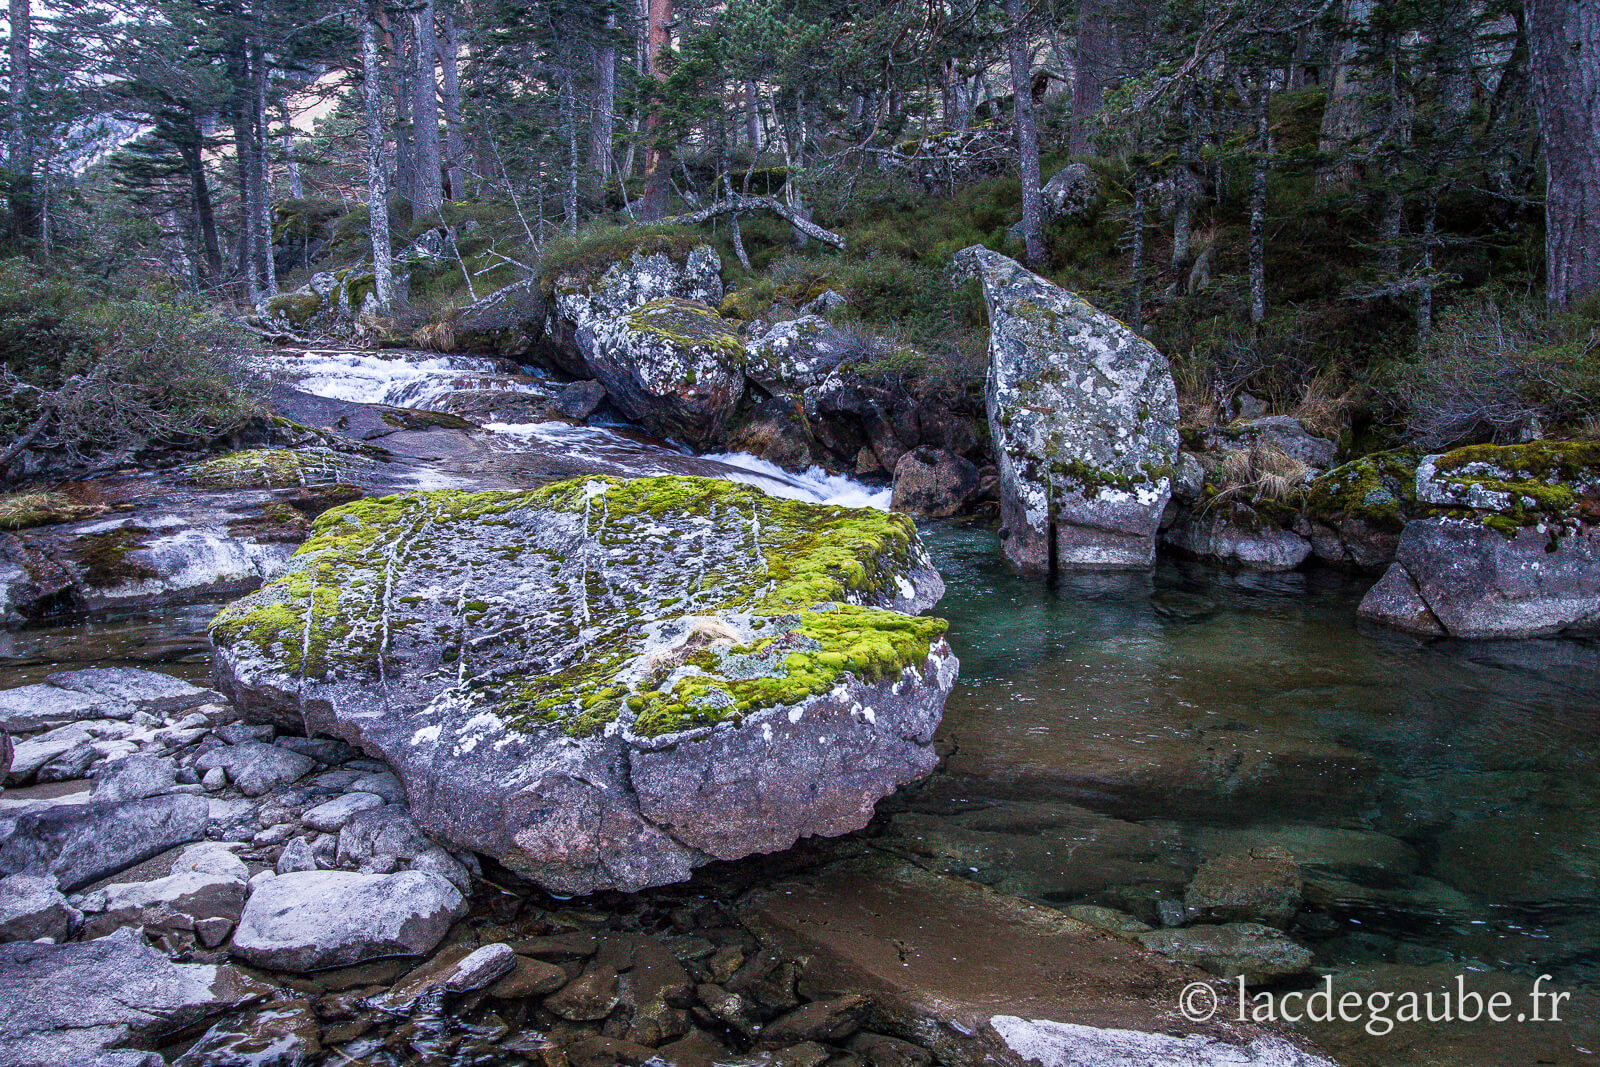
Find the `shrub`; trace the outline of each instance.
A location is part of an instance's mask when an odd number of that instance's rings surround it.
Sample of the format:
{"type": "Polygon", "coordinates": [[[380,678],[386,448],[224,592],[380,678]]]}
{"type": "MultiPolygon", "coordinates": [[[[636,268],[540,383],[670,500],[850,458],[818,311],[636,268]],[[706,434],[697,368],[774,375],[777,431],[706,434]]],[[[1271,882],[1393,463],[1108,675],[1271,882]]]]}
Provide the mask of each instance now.
{"type": "Polygon", "coordinates": [[[23,260],[0,262],[0,411],[0,433],[11,439],[10,449],[56,452],[76,466],[104,457],[125,458],[151,445],[192,445],[209,441],[256,412],[256,380],[242,334],[232,325],[190,306],[102,296],[71,276],[46,274],[23,260]]]}
{"type": "Polygon", "coordinates": [[[1592,414],[1600,400],[1600,298],[1594,298],[1563,314],[1553,314],[1529,297],[1491,290],[1444,313],[1429,339],[1413,359],[1393,366],[1390,378],[1410,440],[1432,449],[1475,441],[1511,441],[1544,434],[1554,427],[1576,427],[1592,414]]]}

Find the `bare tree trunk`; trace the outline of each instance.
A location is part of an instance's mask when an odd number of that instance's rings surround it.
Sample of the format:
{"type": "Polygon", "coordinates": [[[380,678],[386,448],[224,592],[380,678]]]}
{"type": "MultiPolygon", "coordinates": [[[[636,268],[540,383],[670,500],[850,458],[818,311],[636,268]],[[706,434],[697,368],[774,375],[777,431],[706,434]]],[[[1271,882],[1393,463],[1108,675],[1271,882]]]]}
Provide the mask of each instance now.
{"type": "Polygon", "coordinates": [[[389,191],[382,110],[382,70],[374,12],[370,9],[360,14],[363,81],[363,100],[366,120],[369,229],[373,258],[376,303],[385,312],[393,306],[394,295],[388,214],[389,191]]]}
{"type": "Polygon", "coordinates": [[[214,208],[204,167],[203,150],[203,138],[198,121],[190,114],[185,130],[186,135],[178,145],[181,158],[190,181],[192,198],[203,251],[207,282],[214,285],[220,280],[222,273],[222,257],[215,219],[214,208]]]}
{"type": "Polygon", "coordinates": [[[292,131],[288,125],[288,119],[286,114],[285,119],[285,128],[281,139],[281,143],[285,161],[285,167],[288,183],[288,190],[291,197],[299,199],[304,197],[304,188],[300,166],[294,154],[294,140],[292,131]]]}
{"type": "Polygon", "coordinates": [[[393,189],[409,200],[414,193],[414,167],[412,114],[415,54],[408,20],[402,19],[390,26],[387,15],[379,9],[380,24],[388,28],[394,108],[392,136],[394,147],[393,170],[393,189]]]}
{"type": "Polygon", "coordinates": [[[1356,168],[1350,157],[1349,148],[1370,133],[1374,124],[1370,81],[1372,70],[1361,54],[1361,45],[1355,34],[1371,20],[1375,0],[1343,0],[1340,13],[1345,32],[1335,43],[1326,103],[1319,139],[1319,152],[1340,161],[1318,174],[1319,183],[1348,184],[1357,178],[1356,168]]]}
{"type": "Polygon", "coordinates": [[[1135,333],[1143,333],[1143,291],[1145,248],[1145,231],[1148,189],[1148,177],[1141,166],[1133,176],[1134,197],[1131,222],[1131,269],[1133,278],[1131,300],[1130,323],[1135,333]]]}
{"type": "Polygon", "coordinates": [[[6,193],[10,206],[10,229],[14,236],[24,247],[42,239],[42,217],[36,201],[35,174],[37,163],[32,142],[29,114],[32,85],[31,68],[31,0],[9,0],[10,31],[8,49],[10,85],[7,104],[7,165],[9,172],[6,193]]]}
{"type": "Polygon", "coordinates": [[[616,53],[614,38],[616,19],[613,13],[608,15],[603,40],[594,51],[595,83],[593,94],[593,114],[590,130],[590,156],[592,173],[596,188],[603,188],[613,169],[612,154],[615,126],[616,53]]]}
{"type": "MultiPolygon", "coordinates": [[[[671,176],[670,153],[659,142],[663,136],[661,128],[661,107],[659,103],[650,106],[645,132],[646,138],[645,187],[641,200],[641,217],[646,220],[658,220],[665,216],[669,200],[671,176]]],[[[672,0],[648,0],[647,74],[659,85],[666,81],[666,72],[662,64],[661,54],[670,47],[670,28],[673,6],[672,0]]]]}
{"type": "Polygon", "coordinates": [[[1021,185],[1023,233],[1026,263],[1034,266],[1043,260],[1044,252],[1041,233],[1043,217],[1038,130],[1033,98],[1027,20],[1028,0],[1006,0],[1006,9],[1011,25],[1008,37],[1008,47],[1021,185]]]}
{"type": "MultiPolygon", "coordinates": [[[[276,267],[273,252],[274,217],[269,154],[269,123],[267,115],[267,98],[270,73],[266,59],[264,45],[259,34],[253,38],[250,56],[254,88],[252,121],[254,128],[255,155],[253,176],[260,235],[259,255],[263,290],[269,298],[277,293],[276,267]]],[[[258,25],[260,20],[259,3],[255,12],[258,25]]]]}
{"type": "Polygon", "coordinates": [[[753,80],[747,80],[744,84],[744,98],[743,102],[748,143],[751,150],[752,158],[758,155],[764,147],[764,141],[757,85],[753,80]]]}
{"type": "Polygon", "coordinates": [[[1546,205],[1547,298],[1559,307],[1600,290],[1600,0],[1529,0],[1526,7],[1534,91],[1547,174],[1546,205]]]}
{"type": "Polygon", "coordinates": [[[561,120],[567,143],[567,163],[563,194],[563,215],[568,234],[574,236],[578,233],[579,185],[580,161],[577,111],[570,53],[560,64],[560,77],[559,100],[561,120]]]}
{"type": "Polygon", "coordinates": [[[436,67],[437,49],[433,0],[424,0],[422,6],[411,13],[416,49],[413,116],[415,168],[412,200],[414,219],[436,216],[442,204],[442,171],[436,67]]]}
{"type": "Polygon", "coordinates": [[[1419,345],[1426,342],[1431,334],[1433,323],[1433,252],[1436,234],[1439,192],[1435,190],[1429,192],[1423,220],[1423,235],[1420,271],[1423,276],[1423,283],[1418,291],[1416,316],[1418,340],[1419,345]]]}
{"type": "Polygon", "coordinates": [[[1075,75],[1073,87],[1073,116],[1068,145],[1069,152],[1078,156],[1092,152],[1090,136],[1101,105],[1104,90],[1113,79],[1121,62],[1121,44],[1114,0],[1080,0],[1075,75]]]}
{"type": "Polygon", "coordinates": [[[1252,324],[1261,324],[1266,317],[1265,239],[1269,157],[1271,150],[1269,115],[1269,92],[1266,71],[1257,71],[1255,93],[1255,159],[1253,163],[1250,190],[1249,249],[1250,313],[1252,324]]]}
{"type": "MultiPolygon", "coordinates": [[[[261,232],[260,193],[257,183],[259,172],[256,161],[256,149],[252,117],[254,106],[241,89],[236,93],[233,103],[233,121],[240,208],[240,231],[239,270],[244,282],[246,299],[252,307],[258,305],[265,297],[260,261],[264,244],[261,232]]],[[[241,53],[239,68],[244,76],[248,77],[250,49],[247,42],[240,42],[241,53]]]]}
{"type": "MultiPolygon", "coordinates": [[[[1169,263],[1174,270],[1181,270],[1187,266],[1191,256],[1194,212],[1198,195],[1198,183],[1195,172],[1197,161],[1195,137],[1187,134],[1179,147],[1179,164],[1174,174],[1175,198],[1172,253],[1169,263]]],[[[1192,109],[1186,97],[1181,113],[1184,125],[1189,128],[1193,122],[1192,109]]]]}
{"type": "Polygon", "coordinates": [[[444,164],[449,196],[452,200],[467,197],[465,166],[467,152],[462,126],[459,62],[460,43],[453,10],[455,0],[444,0],[441,23],[443,32],[439,45],[440,66],[442,75],[441,98],[446,130],[446,139],[444,164]]]}

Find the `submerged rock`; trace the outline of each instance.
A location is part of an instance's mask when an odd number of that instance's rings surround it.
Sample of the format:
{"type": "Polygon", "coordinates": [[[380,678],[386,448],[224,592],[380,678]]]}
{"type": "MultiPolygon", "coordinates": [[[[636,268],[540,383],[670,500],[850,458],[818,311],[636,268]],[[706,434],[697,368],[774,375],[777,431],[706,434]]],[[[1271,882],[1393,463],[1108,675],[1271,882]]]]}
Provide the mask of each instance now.
{"type": "MultiPolygon", "coordinates": [[[[560,893],[637,888],[682,880],[699,863],[785,848],[803,835],[844,833],[867,824],[877,799],[933,770],[932,736],[957,670],[939,619],[915,618],[944,592],[908,517],[773,499],[750,487],[705,478],[566,481],[529,493],[430,493],[362,502],[327,514],[285,577],[227,609],[212,626],[218,676],[246,713],[355,742],[395,768],[420,828],[452,847],[482,853],[560,893]]],[[[353,835],[378,809],[354,817],[339,836],[353,835]]]]}
{"type": "Polygon", "coordinates": [[[1209,503],[1182,513],[1162,535],[1162,542],[1187,555],[1245,569],[1270,572],[1295,570],[1311,556],[1312,548],[1309,540],[1290,530],[1282,528],[1243,503],[1213,504],[1209,503]]]}
{"type": "Polygon", "coordinates": [[[999,473],[1004,546],[1007,557],[1022,570],[1039,574],[1054,569],[1143,569],[1153,565],[1157,533],[1179,454],[1176,390],[1166,358],[1128,327],[1000,254],[975,245],[958,253],[957,266],[982,280],[990,321],[988,410],[999,473]]]}
{"type": "Polygon", "coordinates": [[[1237,922],[1218,925],[1199,925],[1178,929],[1153,931],[1135,936],[1142,945],[1177,962],[1195,965],[1227,979],[1243,977],[1247,984],[1254,985],[1305,973],[1313,960],[1312,952],[1276,929],[1256,923],[1237,922]]]}

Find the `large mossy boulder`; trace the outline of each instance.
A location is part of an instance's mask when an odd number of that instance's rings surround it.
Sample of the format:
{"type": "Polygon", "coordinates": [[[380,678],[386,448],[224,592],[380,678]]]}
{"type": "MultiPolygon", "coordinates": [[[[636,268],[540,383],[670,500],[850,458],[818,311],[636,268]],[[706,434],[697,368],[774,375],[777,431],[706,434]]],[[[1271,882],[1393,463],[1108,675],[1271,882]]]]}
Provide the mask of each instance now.
{"type": "Polygon", "coordinates": [[[934,769],[932,738],[957,669],[939,619],[916,617],[943,593],[908,517],[775,499],[747,486],[707,478],[563,481],[532,492],[422,493],[360,501],[325,514],[284,577],[226,609],[210,627],[218,679],[248,715],[354,742],[396,769],[417,822],[442,842],[484,854],[558,893],[637,888],[682,880],[699,863],[786,848],[802,835],[846,833],[867,823],[877,799],[934,769]]]}
{"type": "Polygon", "coordinates": [[[1007,557],[1025,572],[1042,573],[1054,569],[1142,569],[1153,565],[1159,522],[1169,497],[1180,446],[1176,392],[1168,362],[1153,346],[1120,322],[1009,259],[980,245],[958,252],[956,269],[982,281],[990,322],[988,415],[999,471],[1004,544],[1007,557]]]}
{"type": "Polygon", "coordinates": [[[1429,516],[1406,523],[1395,552],[1395,561],[1358,609],[1363,617],[1415,633],[1464,637],[1531,637],[1558,633],[1593,634],[1600,629],[1600,442],[1536,442],[1512,446],[1472,446],[1421,459],[1415,474],[1415,505],[1429,516]]]}
{"type": "Polygon", "coordinates": [[[702,448],[721,439],[727,422],[744,393],[746,350],[736,331],[708,304],[673,298],[662,298],[596,321],[578,331],[578,343],[590,372],[605,388],[614,406],[653,433],[702,448]]]}
{"type": "Polygon", "coordinates": [[[723,296],[720,259],[709,245],[697,245],[685,252],[633,250],[632,254],[613,262],[600,271],[584,259],[558,272],[550,282],[549,310],[544,333],[548,346],[548,358],[556,369],[580,378],[600,377],[586,368],[589,354],[579,337],[585,332],[654,301],[673,299],[704,303],[716,308],[723,296]]]}

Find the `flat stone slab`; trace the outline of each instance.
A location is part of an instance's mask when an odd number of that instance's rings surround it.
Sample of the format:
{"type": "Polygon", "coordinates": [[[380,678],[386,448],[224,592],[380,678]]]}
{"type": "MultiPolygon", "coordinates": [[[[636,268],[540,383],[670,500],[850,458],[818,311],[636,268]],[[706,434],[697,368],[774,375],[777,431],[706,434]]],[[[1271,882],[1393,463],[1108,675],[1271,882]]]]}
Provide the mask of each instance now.
{"type": "Polygon", "coordinates": [[[136,709],[133,705],[107,696],[80,692],[47,684],[36,684],[0,691],[0,729],[15,733],[30,733],[86,719],[128,719],[136,709]]]}
{"type": "Polygon", "coordinates": [[[209,821],[207,800],[186,793],[122,802],[92,802],[81,804],[36,804],[0,812],[0,874],[52,874],[58,879],[62,892],[68,892],[121,871],[176,846],[202,839],[209,821]]]}
{"type": "Polygon", "coordinates": [[[170,712],[196,707],[219,699],[220,694],[158,672],[128,668],[94,668],[90,669],[51,673],[45,680],[56,687],[82,693],[96,699],[125,703],[150,712],[170,712]]]}
{"type": "Polygon", "coordinates": [[[8,1067],[60,1067],[117,1047],[149,1041],[270,993],[272,988],[227,965],[176,964],[145,944],[138,932],[126,928],[102,939],[56,946],[27,942],[0,946],[0,1063],[8,1067]]]}
{"type": "Polygon", "coordinates": [[[950,1064],[1066,1065],[1231,1064],[1331,1067],[1330,1063],[1277,1035],[1219,1020],[1192,1024],[1179,1013],[1180,994],[1190,983],[1207,980],[1203,972],[1168,962],[1046,908],[961,880],[878,859],[835,867],[800,881],[782,883],[752,895],[741,909],[745,921],[784,952],[812,957],[800,984],[803,996],[819,1000],[859,992],[872,1002],[867,1028],[916,1041],[950,1064]],[[1178,1049],[1191,1058],[1159,1058],[1157,1054],[1178,1049]]]}

